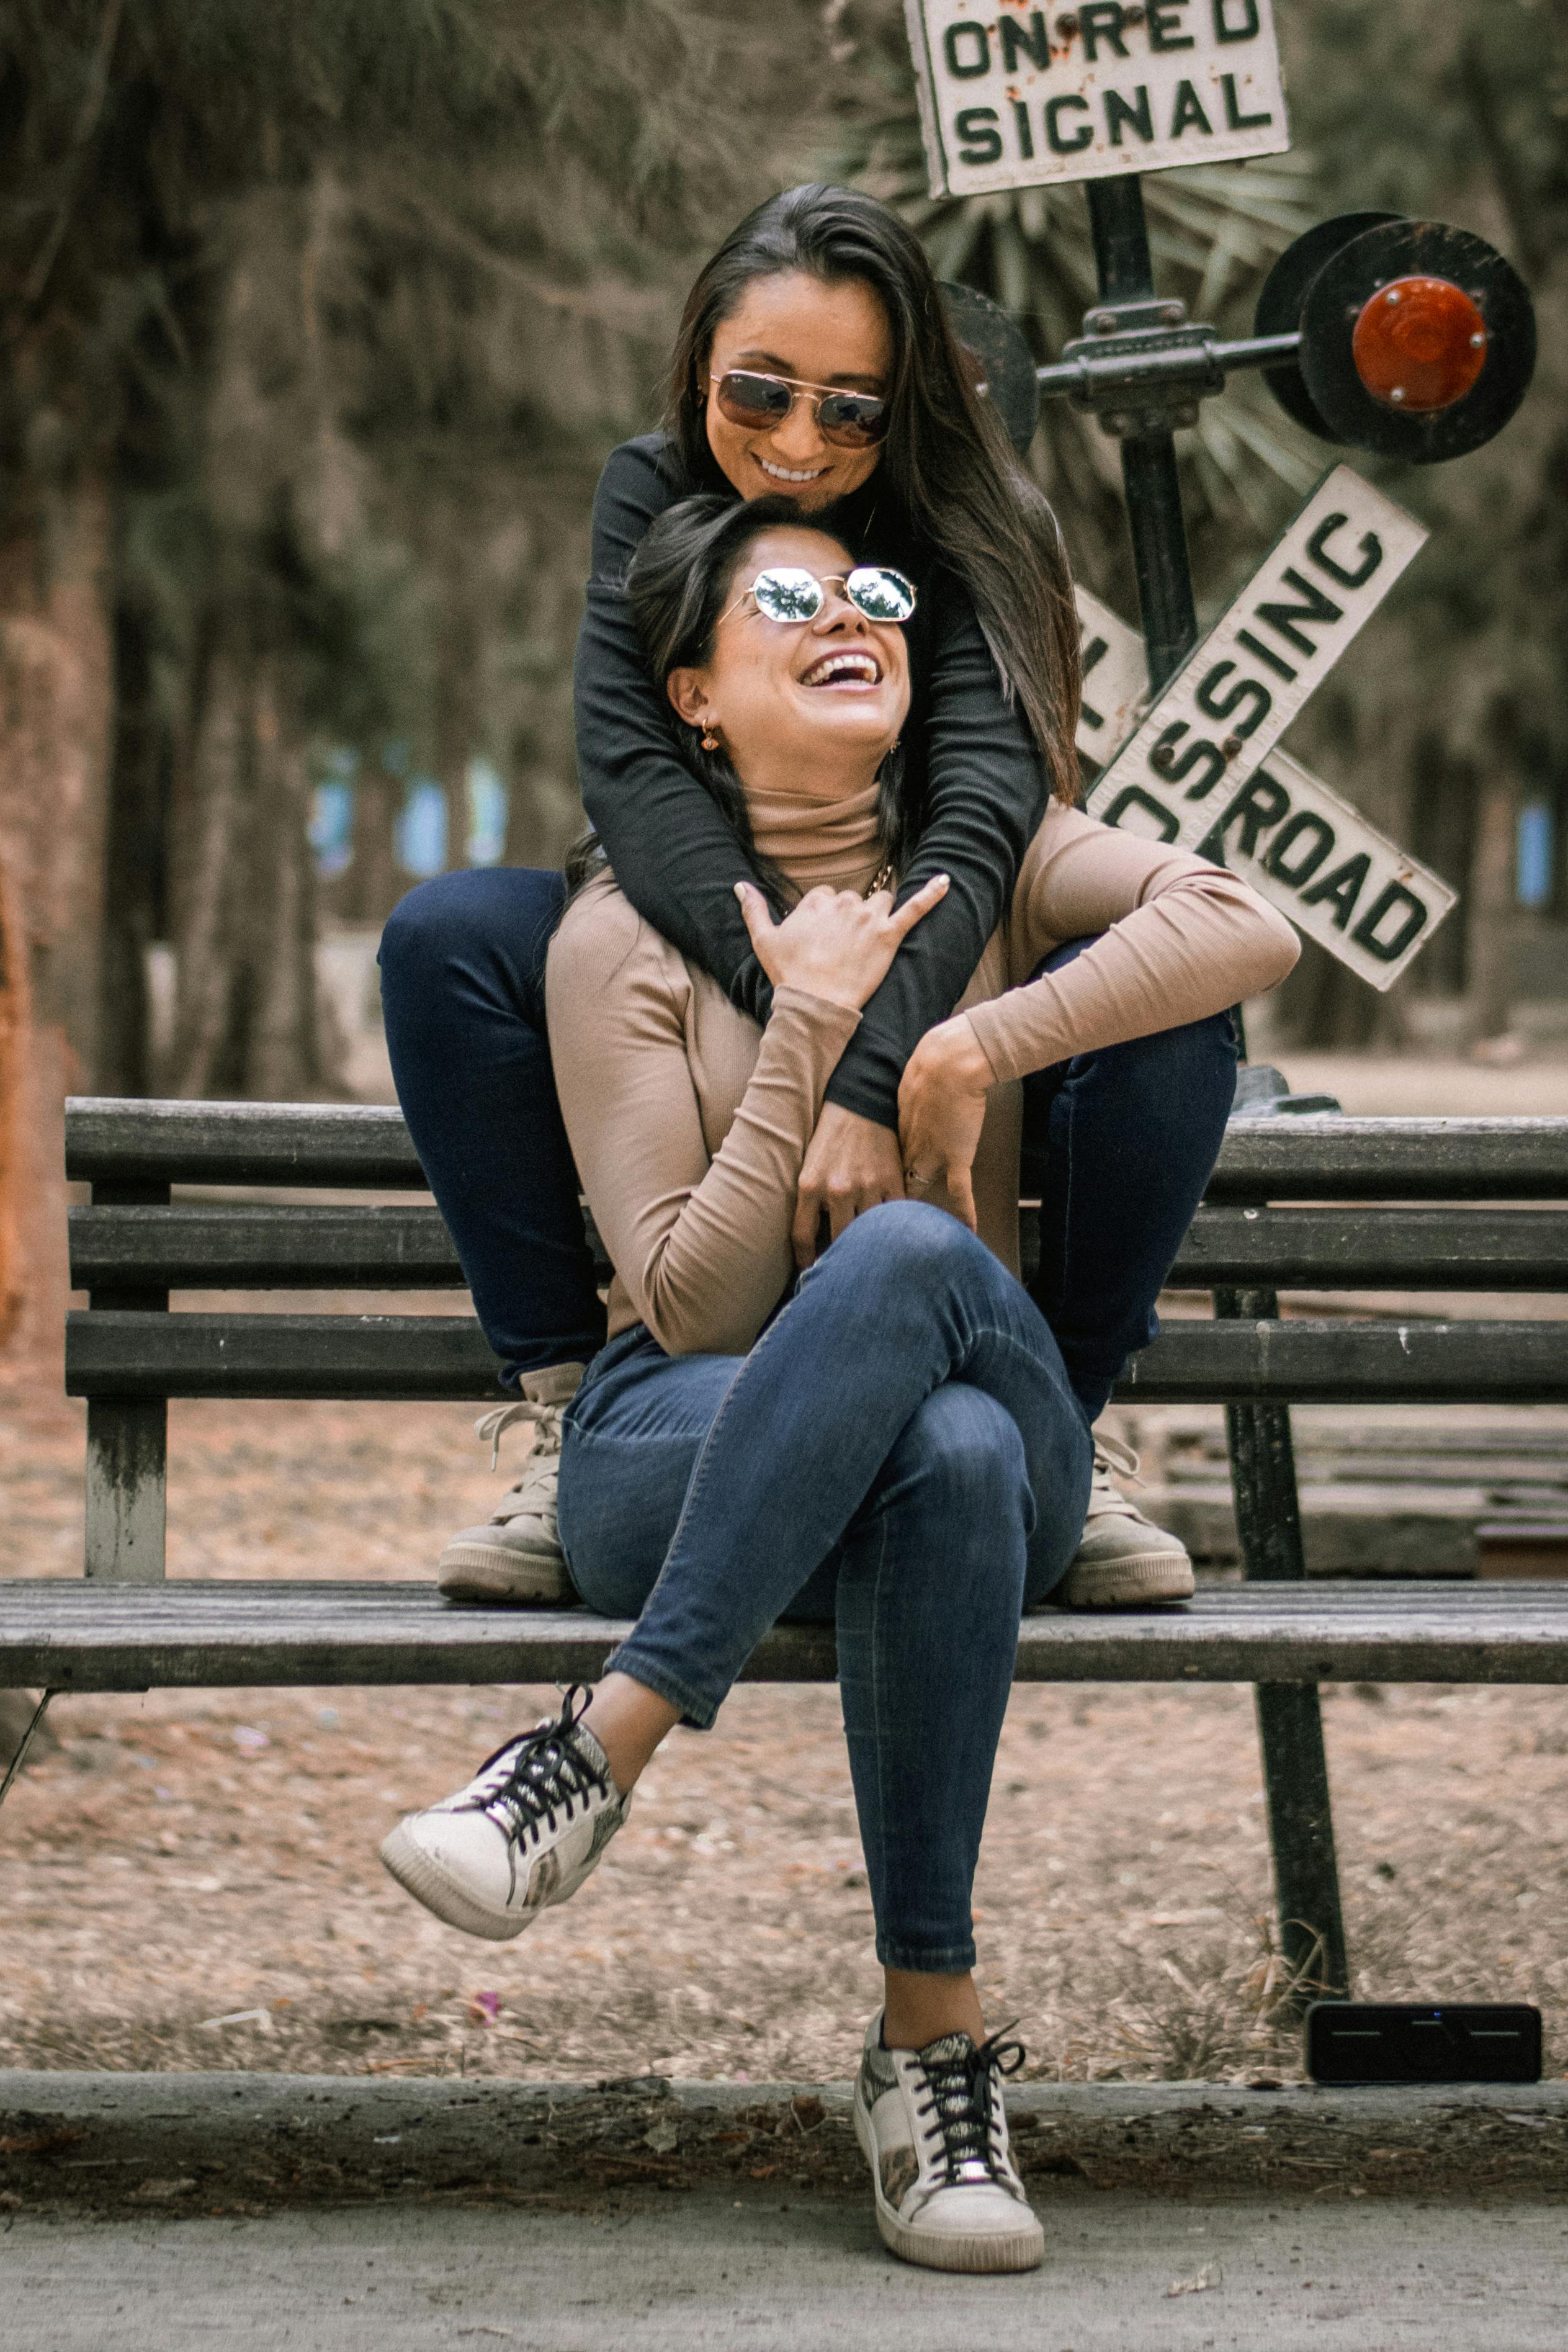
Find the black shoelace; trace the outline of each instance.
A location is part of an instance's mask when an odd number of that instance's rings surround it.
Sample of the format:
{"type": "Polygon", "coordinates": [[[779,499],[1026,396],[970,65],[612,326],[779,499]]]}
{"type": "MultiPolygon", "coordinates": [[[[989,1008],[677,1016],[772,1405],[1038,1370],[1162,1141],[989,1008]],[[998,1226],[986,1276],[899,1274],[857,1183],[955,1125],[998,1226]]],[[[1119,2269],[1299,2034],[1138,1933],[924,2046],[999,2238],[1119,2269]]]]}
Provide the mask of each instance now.
{"type": "Polygon", "coordinates": [[[580,1801],[586,1812],[590,1794],[595,1788],[609,1796],[609,1783],[602,1771],[595,1768],[572,1734],[592,1694],[586,1686],[574,1685],[568,1691],[559,1718],[501,1747],[481,1767],[476,1782],[495,1771],[494,1785],[477,1790],[468,1804],[485,1812],[516,1843],[528,1839],[537,1843],[544,1826],[554,1832],[559,1816],[570,1822],[580,1801]]]}
{"type": "Polygon", "coordinates": [[[946,2186],[958,2182],[963,2167],[979,2165],[992,2180],[998,2177],[997,2154],[992,2137],[993,2077],[1016,2074],[1027,2055],[1021,2042],[1003,2040],[1004,2028],[979,2045],[969,2044],[947,2057],[933,2058],[922,2053],[920,2061],[931,2095],[930,2102],[918,2109],[923,2118],[930,2117],[942,2138],[946,2186]]]}

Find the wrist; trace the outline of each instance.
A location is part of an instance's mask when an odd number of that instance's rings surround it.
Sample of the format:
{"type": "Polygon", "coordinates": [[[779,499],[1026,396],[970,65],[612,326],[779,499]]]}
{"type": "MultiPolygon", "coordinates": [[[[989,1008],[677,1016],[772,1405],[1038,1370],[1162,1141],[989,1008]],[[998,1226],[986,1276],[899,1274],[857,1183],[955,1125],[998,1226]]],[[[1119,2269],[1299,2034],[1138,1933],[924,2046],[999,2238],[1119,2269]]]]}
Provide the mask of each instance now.
{"type": "Polygon", "coordinates": [[[968,1094],[985,1094],[995,1082],[995,1074],[967,1015],[959,1014],[938,1025],[922,1039],[912,1060],[928,1076],[948,1089],[968,1094]]]}
{"type": "Polygon", "coordinates": [[[852,990],[831,979],[813,976],[796,979],[782,979],[775,983],[776,987],[854,1014],[858,1019],[862,1008],[862,1002],[852,990]]]}

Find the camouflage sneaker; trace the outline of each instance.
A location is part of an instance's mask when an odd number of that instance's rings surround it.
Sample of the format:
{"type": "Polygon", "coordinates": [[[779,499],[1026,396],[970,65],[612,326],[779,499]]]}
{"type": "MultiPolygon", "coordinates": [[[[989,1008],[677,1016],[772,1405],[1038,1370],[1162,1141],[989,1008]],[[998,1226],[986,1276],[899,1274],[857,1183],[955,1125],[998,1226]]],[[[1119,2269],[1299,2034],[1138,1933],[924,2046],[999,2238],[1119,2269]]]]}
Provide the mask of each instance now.
{"type": "Polygon", "coordinates": [[[486,1759],[470,1783],[444,1801],[403,1819],[381,1844],[382,1860],[400,1885],[445,1923],[491,1941],[514,1939],[545,1909],[568,1901],[596,1867],[605,1846],[627,1817],[632,1799],[618,1792],[603,1749],[580,1718],[591,1693],[573,1685],[559,1717],[508,1742],[486,1759]]]}
{"type": "Polygon", "coordinates": [[[1021,2045],[992,2037],[977,2047],[966,2032],[942,2037],[917,2052],[884,2048],[880,2012],[868,2029],[852,2109],[858,2141],[872,2168],[878,2232],[890,2251],[913,2264],[967,2273],[1018,2272],[1038,2267],[1043,2257],[1043,2231],[1011,2163],[1000,2076],[1016,2072],[1024,2056],[1021,2045]]]}
{"type": "Polygon", "coordinates": [[[493,1410],[476,1423],[476,1433],[492,1444],[492,1468],[496,1467],[501,1434],[517,1421],[533,1423],[534,1441],[519,1481],[503,1496],[486,1524],[464,1529],[447,1543],[438,1564],[438,1586],[444,1596],[455,1601],[569,1606],[576,1601],[559,1539],[557,1507],[563,1410],[580,1384],[584,1367],[570,1362],[522,1377],[522,1401],[493,1410]]]}

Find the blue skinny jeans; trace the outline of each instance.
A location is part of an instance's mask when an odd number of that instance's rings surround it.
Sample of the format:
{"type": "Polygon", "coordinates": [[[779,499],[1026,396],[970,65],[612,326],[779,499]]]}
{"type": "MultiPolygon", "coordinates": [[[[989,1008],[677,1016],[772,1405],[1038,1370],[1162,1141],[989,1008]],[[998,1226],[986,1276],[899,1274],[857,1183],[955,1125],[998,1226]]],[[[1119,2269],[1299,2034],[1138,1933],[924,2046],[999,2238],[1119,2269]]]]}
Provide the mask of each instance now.
{"type": "Polygon", "coordinates": [[[954,1973],[974,1966],[970,1895],[1023,1608],[1041,1601],[1069,1567],[1082,1528],[1093,1455],[1089,1425],[1046,1320],[1013,1276],[948,1213],[921,1202],[893,1202],[861,1216],[804,1276],[747,1356],[667,1357],[642,1325],[621,1335],[595,1359],[566,1416],[559,1483],[559,1530],[575,1584],[591,1609],[638,1621],[607,1662],[679,1707],[687,1723],[706,1728],[759,1638],[779,1616],[835,1622],[841,1705],[881,1963],[900,1969],[954,1973]]]}
{"type": "MultiPolygon", "coordinates": [[[[420,1160],[454,1239],[483,1327],[512,1387],[521,1373],[593,1355],[604,1339],[604,1318],[579,1211],[577,1181],[553,1083],[545,1019],[543,963],[564,890],[559,875],[516,867],[458,871],[415,887],[391,915],[381,947],[382,1002],[394,1081],[420,1160]]],[[[1055,1335],[1073,1388],[1090,1421],[1097,1418],[1127,1357],[1156,1333],[1155,1300],[1216,1160],[1234,1093],[1236,1048],[1229,1014],[1221,1015],[1072,1058],[1025,1079],[1022,1192],[1040,1198],[1041,1266],[1030,1290],[1055,1335]]],[[[1058,968],[1087,942],[1062,947],[1041,969],[1058,968]]]]}

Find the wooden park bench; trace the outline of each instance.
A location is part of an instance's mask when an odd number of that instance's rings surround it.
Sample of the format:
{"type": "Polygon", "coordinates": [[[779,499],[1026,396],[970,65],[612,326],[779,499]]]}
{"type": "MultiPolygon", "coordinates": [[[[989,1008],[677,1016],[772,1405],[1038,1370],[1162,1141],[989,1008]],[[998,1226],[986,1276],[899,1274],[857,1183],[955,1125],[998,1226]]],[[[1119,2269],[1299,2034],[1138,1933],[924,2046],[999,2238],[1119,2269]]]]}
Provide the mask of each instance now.
{"type": "MultiPolygon", "coordinates": [[[[1085,1615],[1048,1610],[1023,1621],[1016,1672],[1023,1681],[1244,1681],[1255,1684],[1285,1956],[1306,1979],[1348,1987],[1318,1693],[1321,1683],[1568,1681],[1568,1583],[1305,1581],[1288,1407],[1291,1402],[1467,1404],[1568,1402],[1568,1320],[1280,1319],[1279,1289],[1533,1292],[1568,1289],[1568,1118],[1372,1120],[1318,1115],[1236,1119],[1172,1280],[1215,1294],[1215,1319],[1176,1320],[1131,1364],[1116,1395],[1126,1403],[1225,1403],[1245,1581],[1203,1589],[1186,1608],[1085,1615]]],[[[424,1183],[401,1115],[393,1108],[81,1099],[68,1107],[68,1175],[91,1186],[91,1204],[70,1211],[73,1282],[89,1299],[68,1322],[67,1390],[88,1401],[85,1576],[0,1582],[0,1685],[66,1694],[193,1685],[558,1682],[592,1678],[625,1628],[580,1610],[541,1612],[444,1604],[432,1582],[163,1580],[167,1399],[494,1400],[497,1364],[471,1317],[170,1311],[170,1293],[193,1290],[418,1289],[463,1285],[452,1244],[433,1205],[281,1204],[242,1197],[263,1188],[419,1192],[424,1183]]],[[[801,1682],[833,1678],[831,1628],[780,1625],[753,1654],[749,1677],[801,1682]]]]}

